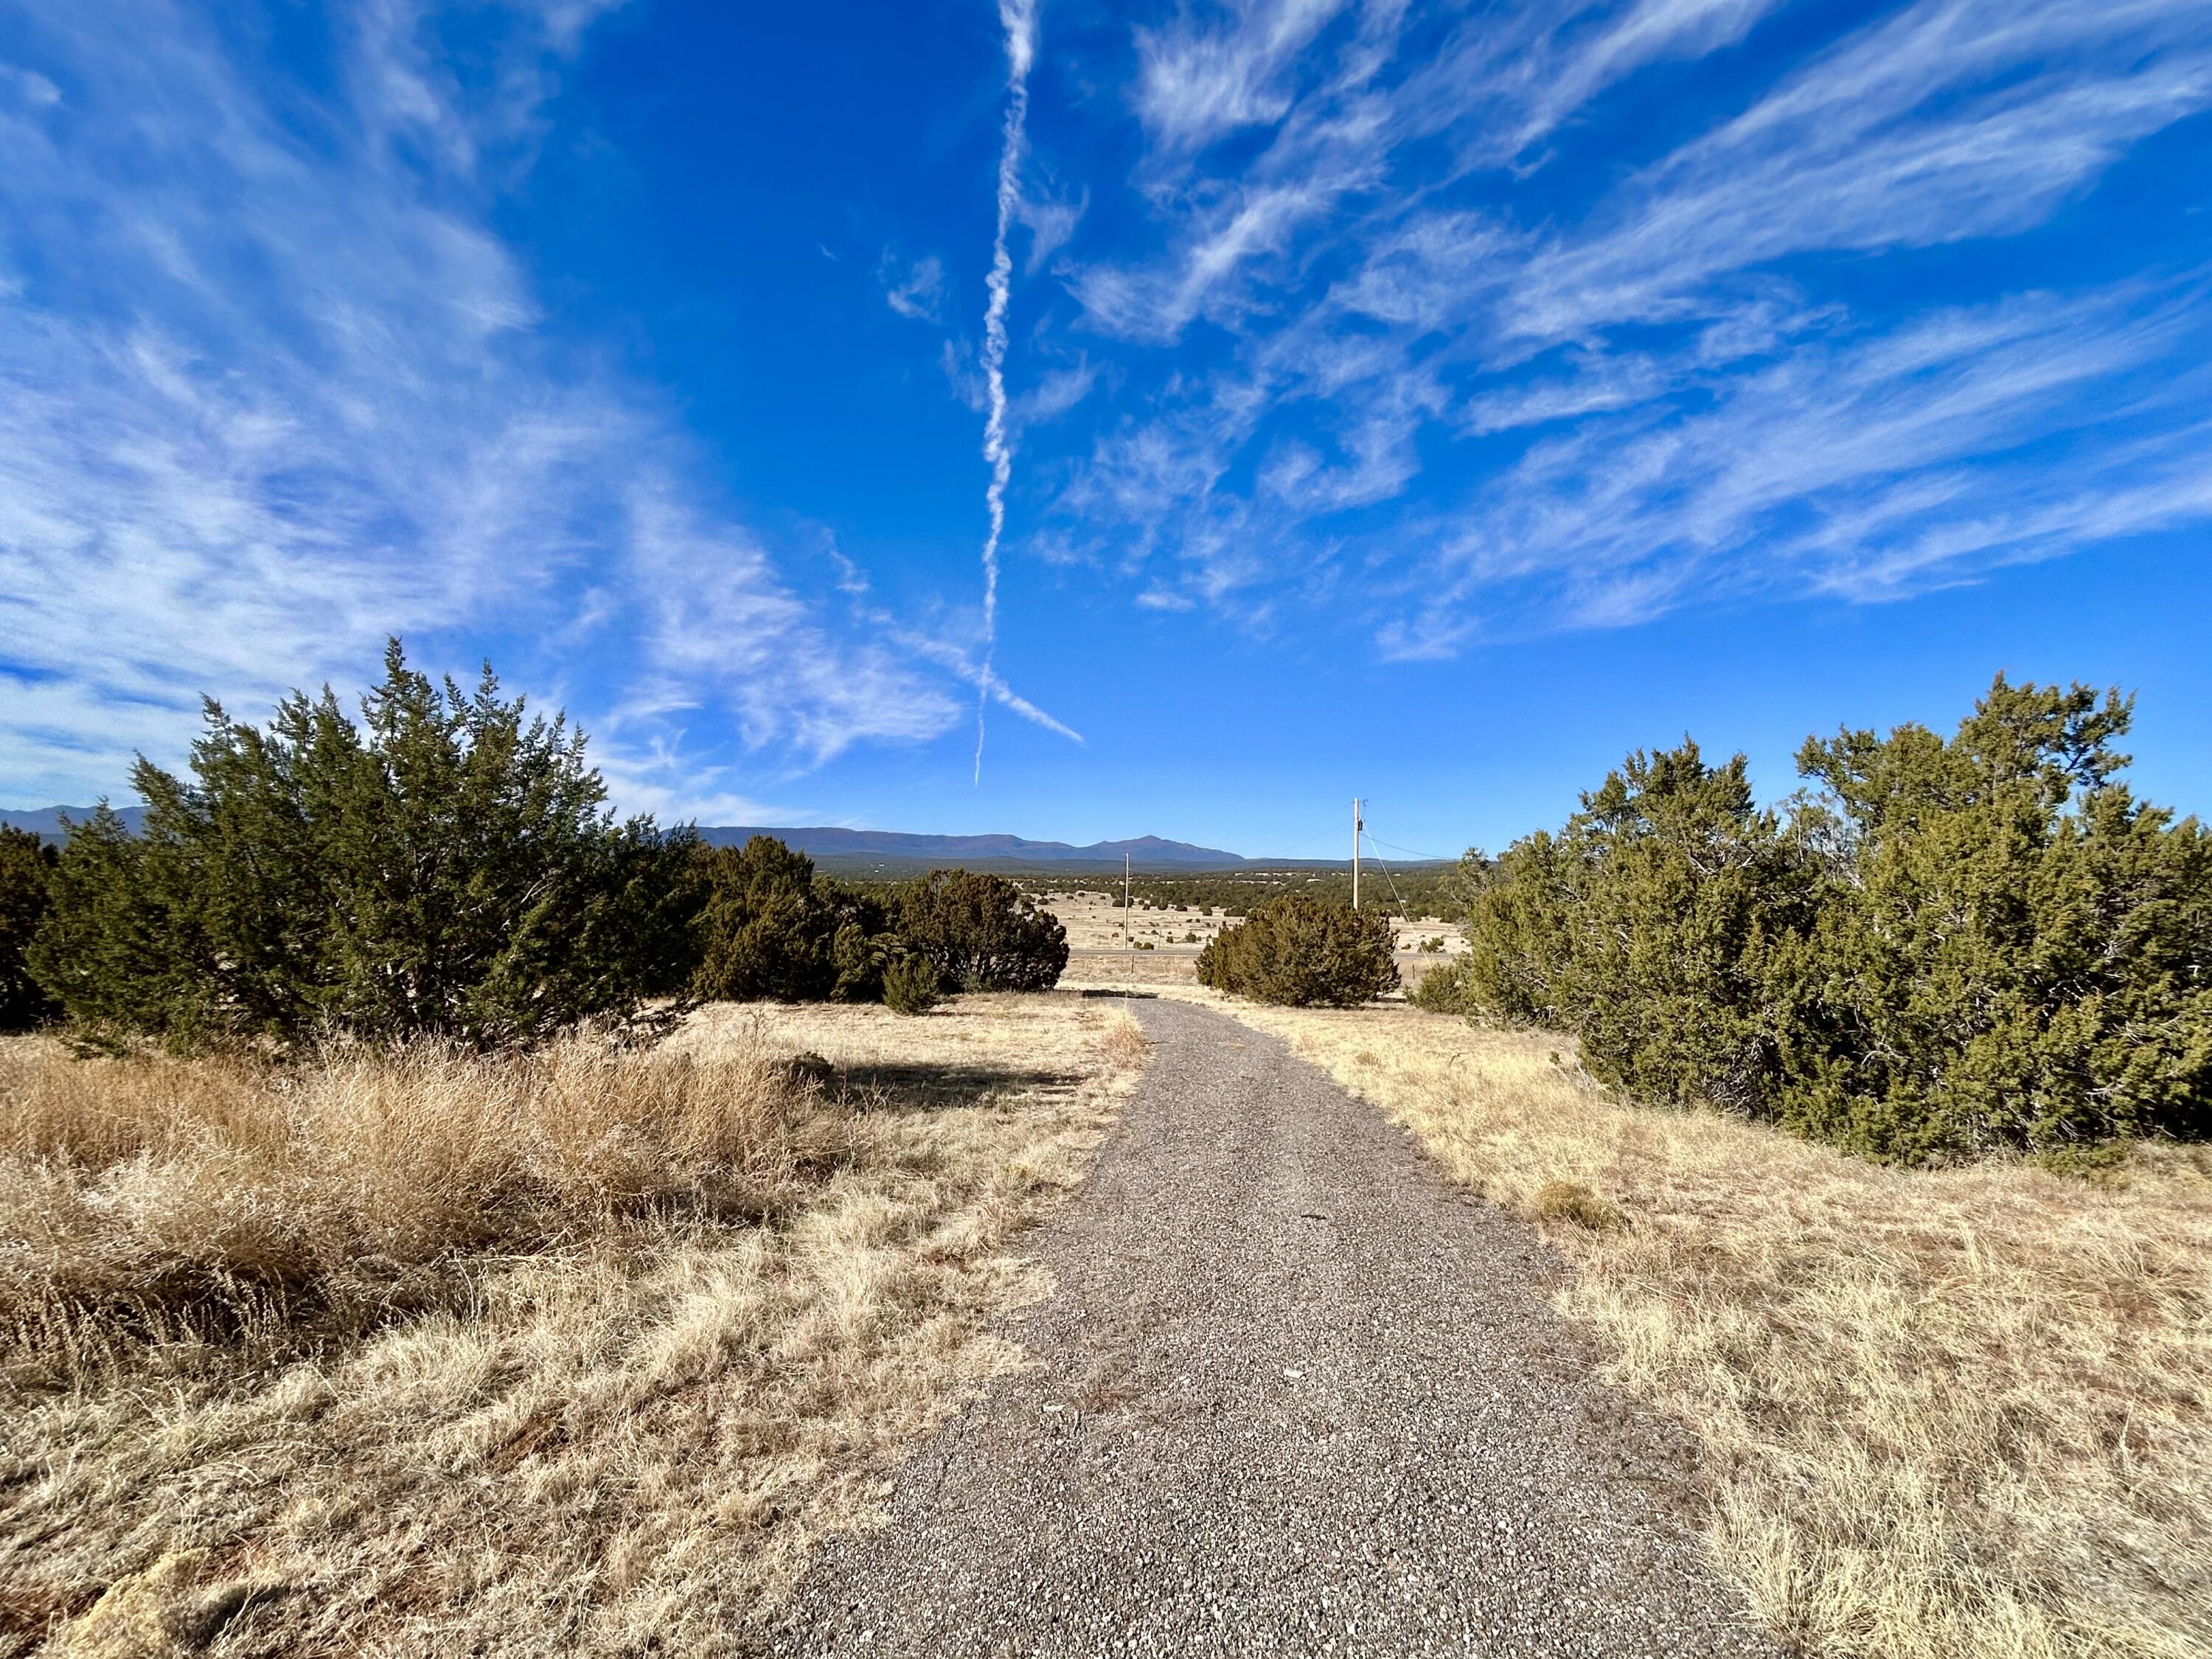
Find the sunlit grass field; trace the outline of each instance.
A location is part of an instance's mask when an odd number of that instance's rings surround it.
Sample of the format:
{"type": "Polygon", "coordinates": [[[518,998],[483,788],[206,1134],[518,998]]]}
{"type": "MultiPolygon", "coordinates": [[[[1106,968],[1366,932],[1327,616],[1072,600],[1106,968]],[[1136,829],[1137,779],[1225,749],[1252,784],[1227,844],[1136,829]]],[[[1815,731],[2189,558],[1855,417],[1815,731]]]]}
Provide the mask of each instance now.
{"type": "Polygon", "coordinates": [[[532,1057],[483,1059],[429,1047],[280,1068],[216,1060],[78,1060],[48,1039],[0,1046],[0,1653],[155,1654],[215,1638],[235,1653],[594,1653],[742,1651],[824,1533],[868,1525],[902,1451],[1016,1355],[988,1322],[1042,1287],[1000,1248],[1073,1186],[1146,1052],[1125,1015],[1063,994],[971,997],[915,1020],[875,1007],[708,1008],[664,1048],[631,1054],[578,1038],[532,1057]]]}

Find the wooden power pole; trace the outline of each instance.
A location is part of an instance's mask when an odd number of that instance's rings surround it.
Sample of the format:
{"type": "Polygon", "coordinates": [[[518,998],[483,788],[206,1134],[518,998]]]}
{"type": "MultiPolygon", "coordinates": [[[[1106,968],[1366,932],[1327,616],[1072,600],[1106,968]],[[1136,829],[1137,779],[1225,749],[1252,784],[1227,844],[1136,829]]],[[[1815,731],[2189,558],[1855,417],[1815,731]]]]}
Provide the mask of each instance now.
{"type": "Polygon", "coordinates": [[[1356,912],[1359,906],[1360,853],[1360,839],[1364,827],[1361,811],[1362,803],[1359,798],[1354,798],[1352,804],[1352,907],[1356,912]]]}
{"type": "Polygon", "coordinates": [[[1130,868],[1130,854],[1125,850],[1125,884],[1124,914],[1125,951],[1131,948],[1130,929],[1131,902],[1130,868]]]}

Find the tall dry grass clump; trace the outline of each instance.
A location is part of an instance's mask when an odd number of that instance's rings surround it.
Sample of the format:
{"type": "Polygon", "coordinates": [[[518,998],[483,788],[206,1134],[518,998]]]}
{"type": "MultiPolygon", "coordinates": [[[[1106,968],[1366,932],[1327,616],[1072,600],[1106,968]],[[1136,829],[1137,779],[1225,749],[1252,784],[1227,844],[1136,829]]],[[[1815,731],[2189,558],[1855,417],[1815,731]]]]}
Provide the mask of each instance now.
{"type": "Polygon", "coordinates": [[[1074,1186],[1143,1056],[1119,1016],[1073,996],[970,996],[921,1022],[864,1006],[704,1009],[660,1051],[620,1053],[579,1040],[527,1059],[481,1060],[429,1048],[270,1069],[217,1060],[73,1061],[58,1046],[0,1044],[0,1259],[9,1316],[0,1338],[0,1654],[304,1656],[749,1654],[819,1537],[872,1523],[899,1458],[975,1386],[1020,1360],[992,1322],[1042,1285],[1003,1244],[1074,1186]]]}
{"type": "Polygon", "coordinates": [[[76,1060],[54,1042],[21,1042],[0,1050],[0,1336],[18,1364],[75,1367],[131,1342],[249,1340],[294,1345],[359,1331],[394,1314],[434,1306],[464,1287],[453,1266],[463,1253],[535,1249],[650,1212],[756,1219],[773,1213],[842,1155],[840,1129],[766,1051],[726,1054],[709,1065],[693,1054],[623,1052],[579,1037],[536,1054],[483,1056],[437,1043],[336,1054],[314,1065],[274,1066],[239,1059],[76,1060]]]}
{"type": "Polygon", "coordinates": [[[1694,1428],[1705,1450],[1712,1548],[1769,1623],[1815,1650],[1882,1659],[2177,1659],[2212,1651],[2212,1153],[2148,1146],[2084,1179],[2013,1160],[1930,1172],[1878,1166],[1739,1119],[1638,1105],[1594,1083],[1562,1037],[1486,1030],[1410,1009],[1293,1011],[1224,1005],[1239,1019],[1275,1033],[1409,1128],[1453,1178],[1534,1220],[1577,1270],[1559,1303],[1604,1340],[1613,1380],[1694,1428]]]}

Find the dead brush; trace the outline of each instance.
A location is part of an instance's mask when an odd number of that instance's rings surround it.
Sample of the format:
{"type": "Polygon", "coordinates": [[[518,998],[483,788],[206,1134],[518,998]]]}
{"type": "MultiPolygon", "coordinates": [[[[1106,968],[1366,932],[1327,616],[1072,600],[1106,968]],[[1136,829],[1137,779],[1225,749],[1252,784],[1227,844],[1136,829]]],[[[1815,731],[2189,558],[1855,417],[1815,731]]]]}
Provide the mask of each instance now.
{"type": "Polygon", "coordinates": [[[1045,1285],[1000,1247],[1072,1189],[1132,1079],[1106,1064],[1101,1018],[1075,998],[969,995],[927,1022],[847,1005],[702,1010],[665,1048],[617,1056],[587,1044],[507,1062],[435,1054],[336,1055],[277,1072],[208,1063],[72,1064],[60,1050],[0,1039],[0,1268],[15,1299],[70,1314],[70,1341],[0,1333],[0,1654],[222,1652],[232,1656],[750,1653],[819,1538],[878,1523],[884,1478],[905,1448],[1019,1357],[996,1323],[1045,1285]],[[101,1201],[71,1222],[138,1305],[100,1302],[33,1243],[28,1182],[60,1173],[101,1201]],[[182,1322],[206,1314],[155,1273],[164,1260],[203,1274],[201,1294],[253,1328],[206,1351],[182,1322]],[[257,1239],[258,1280],[222,1278],[257,1239]],[[407,1293],[434,1300],[420,1318],[392,1316],[407,1293]],[[170,1255],[147,1246],[161,1203],[170,1255]],[[771,1214],[773,1225],[724,1225],[731,1215],[771,1214]],[[996,1072],[991,1086],[932,1087],[996,1072]]]}
{"type": "Polygon", "coordinates": [[[454,1260],[467,1251],[538,1249],[647,1213],[728,1221],[769,1218],[839,1166],[850,1151],[851,1128],[814,1085],[757,1047],[716,1056],[632,1051],[578,1038],[534,1054],[484,1056],[436,1045],[329,1054],[318,1064],[274,1066],[234,1059],[73,1060],[56,1044],[20,1043],[0,1049],[0,1351],[12,1362],[115,1355],[140,1342],[257,1339],[297,1345],[444,1302],[462,1286],[454,1260]]]}
{"type": "Polygon", "coordinates": [[[1625,1225],[1625,1218],[1619,1209],[1582,1182],[1553,1179],[1538,1188],[1530,1202],[1530,1212],[1540,1220],[1567,1223],[1591,1232],[1613,1231],[1625,1225]]]}
{"type": "Polygon", "coordinates": [[[1151,1052],[1151,1044],[1137,1021],[1127,1012],[1121,1012],[1109,1020],[1101,1039],[1101,1048],[1109,1067],[1115,1070],[1133,1070],[1144,1065],[1151,1052]]]}

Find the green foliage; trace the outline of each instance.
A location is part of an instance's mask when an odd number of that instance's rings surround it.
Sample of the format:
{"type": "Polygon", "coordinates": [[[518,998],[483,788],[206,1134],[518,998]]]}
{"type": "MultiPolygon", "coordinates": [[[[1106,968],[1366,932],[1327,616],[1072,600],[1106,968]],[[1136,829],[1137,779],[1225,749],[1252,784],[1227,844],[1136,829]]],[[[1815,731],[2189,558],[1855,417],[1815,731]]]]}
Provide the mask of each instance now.
{"type": "Polygon", "coordinates": [[[1899,726],[1885,739],[1863,730],[1805,744],[1799,769],[1822,790],[1802,811],[1804,835],[1834,872],[1832,902],[1786,969],[1795,1025],[1788,1119],[1809,1133],[1885,1155],[1914,1158],[1960,1155],[2005,1145],[2041,1148],[2152,1132],[2199,1138],[2212,1129],[2212,844],[2197,823],[2139,802],[2113,776],[2127,762],[2112,746],[2130,726],[2131,702],[2083,687],[2010,686],[2002,677],[1948,743],[1917,726],[1899,726]]]}
{"type": "Polygon", "coordinates": [[[1474,1012],[1476,1006],[1470,998],[1468,988],[1468,961],[1464,958],[1440,963],[1422,975],[1408,992],[1408,1000],[1416,1006],[1431,1012],[1464,1014],[1474,1012]]]}
{"type": "Polygon", "coordinates": [[[1628,761],[1556,836],[1533,835],[1493,861],[1472,854],[1456,878],[1471,953],[1422,1001],[1503,1020],[1575,1030],[1591,1071],[1656,1099],[1711,1103],[1879,1158],[1914,1162],[1959,1158],[2006,1146],[2043,1152],[2148,1132],[2201,1138],[2212,1126],[2212,843],[2195,822],[2138,802],[2116,778],[2131,706],[2115,694],[2009,684],[2002,676],[1949,740],[1915,725],[1807,742],[1799,770],[1816,785],[1781,818],[1753,805],[1741,759],[1708,768],[1693,745],[1628,761]]]}
{"type": "Polygon", "coordinates": [[[947,870],[887,889],[866,890],[820,878],[810,860],[770,836],[755,836],[741,848],[718,848],[704,857],[708,896],[699,920],[699,968],[690,984],[695,995],[718,1000],[887,1001],[895,982],[910,1001],[927,994],[926,1007],[952,990],[1038,990],[1050,988],[1067,961],[1065,933],[1059,923],[1004,878],[947,870]]]}
{"type": "Polygon", "coordinates": [[[1068,957],[1065,930],[1054,916],[1042,909],[1015,884],[1000,876],[952,870],[934,872],[897,889],[892,908],[895,930],[903,949],[929,962],[945,988],[971,991],[1034,991],[1051,988],[1065,969],[1068,957]]]}
{"type": "Polygon", "coordinates": [[[1756,809],[1741,755],[1719,768],[1707,767],[1692,742],[1678,750],[1632,757],[1585,801],[1559,848],[1554,871],[1574,891],[1565,990],[1577,1006],[1587,1064],[1648,1097],[1682,1103],[1703,1101],[1748,1114],[1771,1094],[1778,1056],[1763,1017],[1766,956],[1775,932],[1808,923],[1814,870],[1801,849],[1784,837],[1775,814],[1756,809]]]}
{"type": "Polygon", "coordinates": [[[899,951],[893,955],[882,973],[884,1000],[896,1013],[915,1016],[927,1012],[941,1000],[941,985],[938,971],[926,957],[899,951]]]}
{"type": "Polygon", "coordinates": [[[647,818],[617,825],[605,811],[602,780],[585,763],[582,735],[502,700],[488,667],[473,694],[409,671],[395,640],[357,726],[331,693],[287,697],[265,731],[234,722],[210,701],[186,781],[140,759],[132,778],[148,808],[143,834],[134,839],[105,808],[72,830],[50,883],[52,908],[30,954],[33,973],[79,1023],[191,1043],[266,1036],[289,1042],[329,1034],[382,1041],[428,1033],[484,1047],[529,1042],[590,1016],[623,1017],[683,965],[682,872],[695,854],[690,832],[659,833],[647,818]]]}
{"type": "Polygon", "coordinates": [[[867,903],[841,921],[832,943],[832,963],[836,973],[830,993],[833,1000],[859,1003],[880,1001],[886,997],[886,977],[896,937],[880,930],[881,907],[867,903]]]}
{"type": "MultiPolygon", "coordinates": [[[[1204,914],[1224,913],[1241,917],[1259,903],[1285,892],[1297,892],[1348,908],[1352,894],[1348,867],[1282,866],[1182,875],[1138,875],[1132,884],[1132,908],[1188,908],[1204,914]]],[[[1452,865],[1390,863],[1387,878],[1380,860],[1370,860],[1363,878],[1363,896],[1371,902],[1377,893],[1389,896],[1395,909],[1400,901],[1415,915],[1437,914],[1445,907],[1447,884],[1455,872],[1452,865]]],[[[1122,875],[1115,872],[1089,874],[1073,873],[1025,875],[1015,878],[1027,890],[1041,893],[1073,891],[1098,893],[1115,909],[1122,908],[1122,875]]]]}
{"type": "Polygon", "coordinates": [[[740,848],[714,848],[702,860],[708,895],[697,924],[699,965],[690,984],[694,995],[726,1000],[876,1000],[881,996],[883,907],[864,896],[816,875],[811,860],[772,836],[753,836],[740,848]]]}
{"type": "Polygon", "coordinates": [[[1354,1006],[1397,986],[1399,978],[1393,955],[1394,935],[1388,916],[1374,910],[1353,911],[1299,892],[1279,896],[1255,907],[1247,921],[1221,931],[1200,953],[1196,970],[1201,984],[1265,1003],[1296,1006],[1354,1006]]]}
{"type": "Polygon", "coordinates": [[[50,882],[58,860],[55,850],[33,833],[0,824],[0,1030],[19,1030],[40,1024],[57,1011],[32,975],[27,959],[31,943],[48,912],[50,882]]]}

